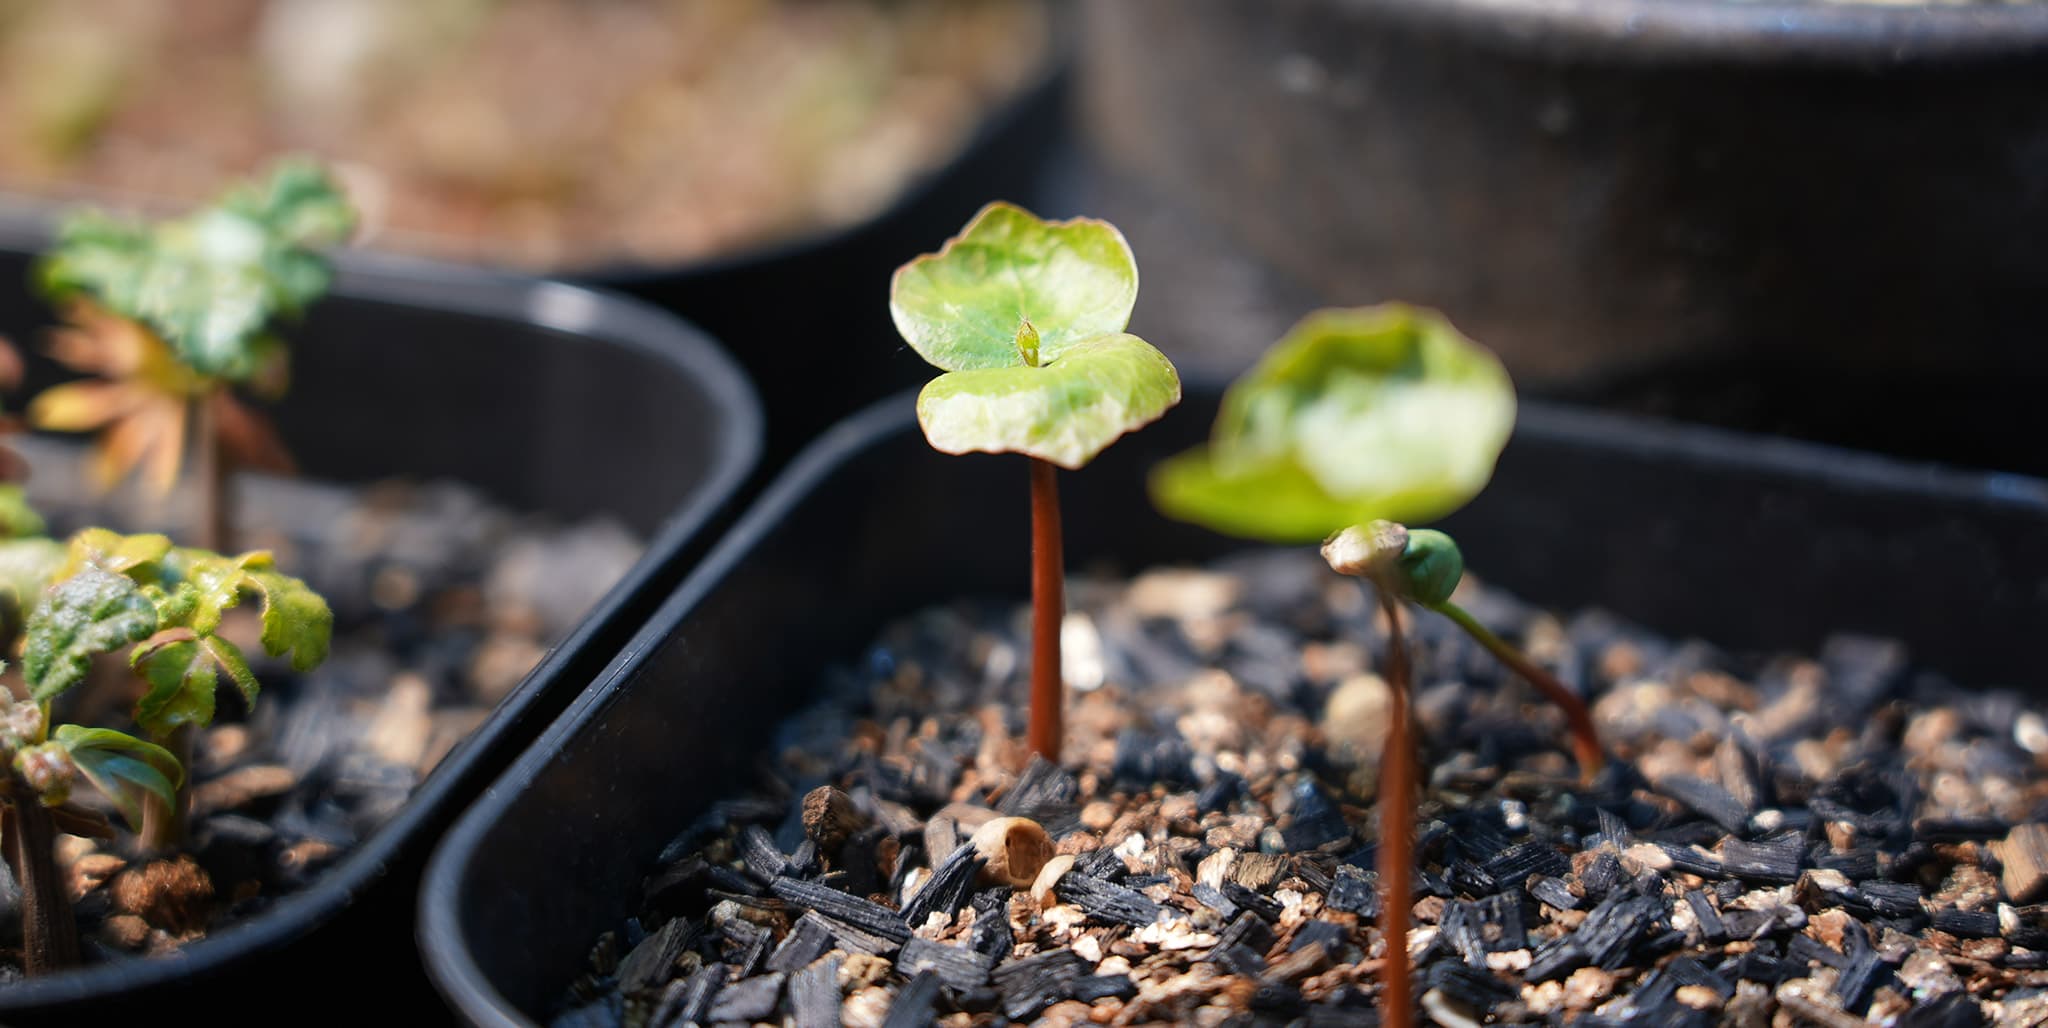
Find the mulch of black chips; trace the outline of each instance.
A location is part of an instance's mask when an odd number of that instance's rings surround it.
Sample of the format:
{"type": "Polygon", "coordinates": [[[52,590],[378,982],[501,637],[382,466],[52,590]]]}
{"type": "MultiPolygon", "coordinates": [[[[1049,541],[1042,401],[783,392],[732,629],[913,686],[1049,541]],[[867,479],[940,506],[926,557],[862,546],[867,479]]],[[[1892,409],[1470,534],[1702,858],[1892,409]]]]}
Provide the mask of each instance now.
{"type": "MultiPolygon", "coordinates": [[[[557,1025],[804,1024],[1373,1024],[1379,985],[1373,786],[1385,688],[1371,674],[1386,628],[1354,582],[1334,578],[1310,552],[1272,552],[1120,582],[1076,580],[1065,632],[1070,693],[1065,767],[1031,759],[1022,746],[1024,612],[962,603],[895,623],[866,657],[830,676],[819,703],[783,725],[759,789],[724,802],[674,840],[645,881],[637,916],[601,939],[558,1015],[557,1025]],[[1028,888],[989,883],[969,836],[995,816],[1030,817],[1050,834],[1058,855],[1028,888]],[[830,824],[803,816],[806,796],[836,804],[830,824]]],[[[1839,636],[1811,657],[1741,655],[1659,637],[1599,611],[1560,620],[1469,582],[1460,600],[1590,698],[1614,761],[1587,787],[1565,757],[1563,718],[1440,618],[1418,613],[1409,622],[1427,784],[1420,808],[1411,954],[1422,1011],[1439,1023],[1956,1025],[2048,1019],[2048,904],[2048,720],[2010,691],[1958,689],[1883,640],[1839,636]]]]}

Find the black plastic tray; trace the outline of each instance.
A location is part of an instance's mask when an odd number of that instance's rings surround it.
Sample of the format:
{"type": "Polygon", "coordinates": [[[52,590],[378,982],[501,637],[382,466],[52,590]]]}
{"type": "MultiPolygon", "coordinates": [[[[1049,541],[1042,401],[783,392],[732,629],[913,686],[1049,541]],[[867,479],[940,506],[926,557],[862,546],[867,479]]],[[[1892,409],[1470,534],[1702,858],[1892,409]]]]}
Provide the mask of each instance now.
{"type": "MultiPolygon", "coordinates": [[[[543,1021],[582,965],[593,939],[631,912],[641,880],[665,842],[743,779],[774,727],[816,689],[828,665],[857,657],[887,619],[958,594],[1026,595],[1028,541],[1026,469],[1017,458],[939,456],[921,439],[905,395],[836,426],[788,469],[605,672],[449,833],[430,864],[418,929],[430,972],[459,1014],[480,1025],[543,1021]]],[[[1527,408],[1488,492],[1450,523],[1476,574],[1551,607],[1602,604],[1650,626],[1742,648],[1812,647],[1833,630],[1885,633],[1908,641],[1917,659],[1973,682],[2038,674],[2038,662],[2020,642],[2048,621],[2048,482],[1911,465],[1834,449],[1565,409],[1527,408]]],[[[1159,518],[1142,495],[1142,470],[1206,432],[1216,395],[1205,390],[1152,428],[1116,443],[1090,469],[1061,476],[1070,567],[1124,567],[1215,557],[1241,544],[1159,518]]]]}
{"type": "MultiPolygon", "coordinates": [[[[111,1023],[115,1018],[183,1011],[213,1023],[267,1022],[435,1009],[410,940],[414,888],[430,846],[467,803],[600,670],[703,551],[759,457],[763,422],[752,389],[735,365],[697,330],[643,304],[573,286],[359,253],[345,258],[336,289],[295,331],[293,392],[275,414],[307,476],[337,481],[452,477],[515,509],[573,518],[609,511],[648,541],[644,555],[586,617],[425,781],[398,815],[363,841],[314,885],[252,919],[191,945],[175,958],[123,961],[36,981],[0,985],[0,1024],[111,1023]]],[[[32,226],[0,229],[0,332],[29,347],[53,319],[26,291],[29,261],[41,238],[32,226]]],[[[30,379],[50,377],[48,362],[36,361],[30,379]]]]}

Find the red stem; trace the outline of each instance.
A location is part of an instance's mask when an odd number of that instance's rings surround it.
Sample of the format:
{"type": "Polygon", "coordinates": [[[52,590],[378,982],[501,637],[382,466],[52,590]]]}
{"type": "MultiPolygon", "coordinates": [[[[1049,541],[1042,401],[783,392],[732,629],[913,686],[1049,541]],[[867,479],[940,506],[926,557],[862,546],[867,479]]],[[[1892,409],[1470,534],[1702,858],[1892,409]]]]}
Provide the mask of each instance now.
{"type": "Polygon", "coordinates": [[[1570,729],[1575,756],[1579,764],[1582,784],[1590,785],[1603,767],[1604,755],[1593,720],[1586,703],[1554,676],[1536,665],[1517,649],[1502,640],[1456,604],[1447,602],[1436,608],[1456,623],[1498,660],[1532,684],[1549,700],[1564,712],[1570,729]]]}
{"type": "Polygon", "coordinates": [[[1407,941],[1413,897],[1412,872],[1418,772],[1409,704],[1410,664],[1395,599],[1389,590],[1377,591],[1390,628],[1386,669],[1390,700],[1388,733],[1381,761],[1378,867],[1383,895],[1380,931],[1387,947],[1381,971],[1382,984],[1381,1024],[1390,1028],[1412,1028],[1413,1011],[1407,941]]]}
{"type": "Polygon", "coordinates": [[[197,498],[193,543],[198,548],[225,553],[233,537],[231,500],[229,485],[232,469],[221,446],[216,393],[220,386],[191,400],[193,477],[197,498]]]}
{"type": "Polygon", "coordinates": [[[1054,464],[1031,457],[1032,561],[1033,624],[1030,713],[1028,739],[1032,750],[1054,764],[1059,761],[1063,735],[1062,720],[1063,692],[1060,631],[1064,611],[1063,588],[1063,545],[1054,464]]]}

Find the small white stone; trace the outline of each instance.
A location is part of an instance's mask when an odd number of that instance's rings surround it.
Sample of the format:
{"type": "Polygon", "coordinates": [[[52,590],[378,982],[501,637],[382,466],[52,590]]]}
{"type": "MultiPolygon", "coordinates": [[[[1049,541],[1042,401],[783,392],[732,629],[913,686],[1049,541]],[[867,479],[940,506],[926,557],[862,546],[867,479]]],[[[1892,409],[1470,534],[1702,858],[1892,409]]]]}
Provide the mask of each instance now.
{"type": "Polygon", "coordinates": [[[1518,833],[1526,829],[1528,824],[1527,805],[1522,801],[1511,799],[1504,799],[1499,803],[1504,825],[1509,831],[1518,833]]]}
{"type": "Polygon", "coordinates": [[[1532,963],[1533,955],[1529,949],[1518,949],[1510,951],[1486,953],[1485,961],[1491,971],[1518,973],[1526,971],[1532,963]]]}
{"type": "Polygon", "coordinates": [[[1104,685],[1106,677],[1104,654],[1101,638],[1092,620],[1084,612],[1070,611],[1062,618],[1060,633],[1062,674],[1067,687],[1083,692],[1092,691],[1104,685]]]}
{"type": "Polygon", "coordinates": [[[1083,935],[1075,940],[1071,948],[1074,953],[1090,963],[1099,963],[1102,959],[1101,944],[1099,939],[1092,935],[1083,935]]]}
{"type": "Polygon", "coordinates": [[[2048,752],[2048,723],[2037,713],[2029,711],[2021,714],[2017,719],[2014,726],[2014,738],[2016,743],[2030,753],[2038,755],[2048,752]]]}

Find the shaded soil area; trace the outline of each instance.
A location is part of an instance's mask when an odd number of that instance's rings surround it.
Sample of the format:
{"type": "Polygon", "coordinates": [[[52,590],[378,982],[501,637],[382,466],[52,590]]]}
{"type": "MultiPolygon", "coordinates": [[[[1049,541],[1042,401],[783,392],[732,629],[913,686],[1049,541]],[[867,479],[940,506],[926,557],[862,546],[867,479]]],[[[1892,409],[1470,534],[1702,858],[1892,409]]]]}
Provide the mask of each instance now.
{"type": "MultiPolygon", "coordinates": [[[[1133,580],[1075,579],[1064,633],[1070,698],[1065,766],[1029,759],[1022,743],[1026,612],[1013,604],[964,603],[911,614],[823,684],[819,701],[780,727],[752,792],[723,801],[671,842],[639,889],[636,915],[601,938],[554,1020],[562,1026],[761,1022],[854,1024],[1373,1024],[1384,941],[1376,925],[1374,784],[1388,696],[1374,669],[1388,632],[1369,597],[1306,550],[1248,554],[1205,569],[1154,570],[1133,580]]],[[[2048,1010],[2048,853],[2048,718],[2015,691],[1960,689],[1885,640],[1840,635],[1811,655],[1752,655],[1655,635],[1599,610],[1558,618],[1467,580],[1458,602],[1591,698],[1614,763],[1586,788],[1566,759],[1563,718],[1441,617],[1410,618],[1424,767],[1411,952],[1422,1010],[1439,1023],[1950,1025],[2038,1022],[2048,1010]]]]}

